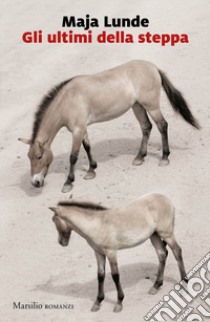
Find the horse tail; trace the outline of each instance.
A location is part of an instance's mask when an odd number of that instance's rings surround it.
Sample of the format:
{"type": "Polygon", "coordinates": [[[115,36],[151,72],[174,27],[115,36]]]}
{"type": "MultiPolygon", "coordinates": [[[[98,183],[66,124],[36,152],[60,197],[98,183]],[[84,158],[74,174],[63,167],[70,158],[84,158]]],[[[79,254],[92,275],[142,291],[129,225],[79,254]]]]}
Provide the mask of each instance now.
{"type": "Polygon", "coordinates": [[[199,129],[201,128],[198,122],[194,116],[192,114],[185,99],[180,91],[176,89],[166,75],[160,70],[158,70],[161,78],[163,88],[174,110],[180,114],[187,122],[196,128],[199,129]]]}

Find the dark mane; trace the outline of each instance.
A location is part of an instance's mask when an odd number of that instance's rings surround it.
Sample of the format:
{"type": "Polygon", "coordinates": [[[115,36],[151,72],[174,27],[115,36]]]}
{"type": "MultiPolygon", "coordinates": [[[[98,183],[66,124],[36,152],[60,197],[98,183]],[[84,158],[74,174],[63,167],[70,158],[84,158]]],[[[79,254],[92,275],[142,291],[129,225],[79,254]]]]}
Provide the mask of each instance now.
{"type": "Polygon", "coordinates": [[[46,111],[51,103],[60,91],[67,83],[71,81],[71,79],[70,79],[63,82],[51,89],[48,93],[42,100],[39,106],[35,115],[35,118],[33,126],[33,130],[31,140],[33,144],[35,140],[38,132],[40,128],[41,122],[44,116],[46,111]]]}
{"type": "Polygon", "coordinates": [[[58,204],[58,206],[76,207],[77,207],[85,209],[86,209],[101,211],[109,209],[105,207],[98,204],[91,203],[91,202],[69,201],[60,201],[58,204]]]}

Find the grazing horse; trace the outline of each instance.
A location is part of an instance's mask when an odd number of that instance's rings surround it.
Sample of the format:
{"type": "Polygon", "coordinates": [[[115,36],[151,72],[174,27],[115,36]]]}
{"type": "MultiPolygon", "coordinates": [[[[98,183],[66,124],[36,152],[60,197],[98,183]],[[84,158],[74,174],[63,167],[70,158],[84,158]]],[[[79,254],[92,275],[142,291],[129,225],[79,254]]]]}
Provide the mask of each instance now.
{"type": "Polygon", "coordinates": [[[116,286],[118,299],[114,309],[115,312],[119,312],[122,308],[122,302],[124,298],[124,294],[121,286],[117,260],[117,251],[119,250],[133,247],[143,243],[149,238],[156,251],[159,261],[158,271],[156,280],[149,293],[154,295],[163,283],[165,265],[168,252],[165,246],[168,244],[172,251],[177,261],[181,277],[187,282],[185,269],[182,257],[182,252],[180,247],[177,243],[174,234],[174,207],[170,199],[163,195],[159,194],[150,194],[142,197],[125,207],[116,209],[109,209],[93,203],[88,203],[69,201],[62,201],[58,203],[57,207],[49,207],[54,213],[53,220],[58,231],[59,236],[58,241],[63,246],[67,246],[69,242],[72,229],[85,239],[95,252],[98,268],[98,294],[95,302],[92,308],[92,312],[100,309],[100,304],[104,298],[105,261],[107,257],[110,264],[112,277],[116,286]]]}
{"type": "Polygon", "coordinates": [[[49,167],[53,159],[53,155],[50,147],[53,140],[60,128],[64,126],[72,133],[72,147],[70,157],[70,170],[62,191],[67,192],[71,190],[73,182],[75,178],[75,165],[77,161],[81,145],[82,143],[89,159],[89,169],[84,179],[90,179],[95,177],[95,169],[97,165],[91,154],[91,148],[87,132],[87,126],[91,124],[110,120],[120,116],[132,108],[135,115],[142,129],[143,136],[139,152],[133,162],[134,165],[141,165],[147,153],[147,146],[152,126],[147,114],[149,114],[157,126],[161,134],[163,153],[160,165],[165,167],[169,162],[169,150],[167,129],[168,125],[160,110],[160,100],[161,84],[164,89],[174,110],[178,112],[187,122],[196,128],[199,128],[199,124],[190,111],[186,102],[181,93],[174,87],[165,74],[150,62],[136,60],[96,74],[80,76],[75,77],[60,84],[54,88],[45,96],[36,113],[33,127],[33,131],[31,139],[25,139],[21,138],[18,140],[30,145],[28,156],[31,163],[31,168],[32,184],[36,187],[42,187],[49,167]]]}

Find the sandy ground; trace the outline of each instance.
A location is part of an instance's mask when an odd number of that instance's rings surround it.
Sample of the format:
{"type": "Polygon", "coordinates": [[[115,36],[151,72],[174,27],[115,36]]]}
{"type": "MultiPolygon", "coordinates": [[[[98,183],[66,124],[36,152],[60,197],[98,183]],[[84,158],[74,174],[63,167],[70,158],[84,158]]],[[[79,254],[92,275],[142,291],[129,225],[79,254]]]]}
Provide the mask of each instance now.
{"type": "MultiPolygon", "coordinates": [[[[106,123],[93,125],[89,129],[93,152],[98,163],[97,176],[93,181],[85,181],[83,177],[87,168],[87,159],[82,149],[76,171],[76,181],[71,193],[75,199],[99,202],[108,207],[122,206],[149,192],[159,192],[168,195],[173,201],[176,207],[176,235],[182,247],[187,270],[191,269],[209,250],[210,238],[209,195],[210,153],[209,144],[210,132],[209,123],[210,119],[209,18],[210,6],[208,0],[166,1],[130,1],[66,1],[1,1],[1,124],[0,151],[1,155],[0,182],[1,189],[0,218],[0,230],[1,321],[109,321],[140,321],[147,312],[167,294],[179,280],[177,265],[171,253],[168,259],[165,275],[165,283],[156,296],[147,295],[154,280],[157,268],[157,258],[152,246],[147,242],[140,247],[119,252],[119,263],[123,288],[125,293],[124,308],[118,315],[112,312],[116,298],[116,292],[107,266],[106,298],[99,312],[91,314],[90,309],[95,298],[97,289],[95,256],[93,252],[83,239],[73,233],[69,247],[63,249],[57,242],[57,236],[48,207],[56,204],[58,200],[68,198],[70,194],[62,194],[61,189],[67,174],[68,158],[71,145],[71,135],[65,130],[61,130],[53,143],[54,161],[51,167],[43,189],[36,189],[30,185],[29,163],[27,157],[28,147],[17,141],[18,137],[30,137],[34,113],[41,98],[52,86],[67,78],[80,74],[100,71],[133,59],[146,59],[155,63],[168,74],[173,83],[182,91],[189,102],[192,110],[202,126],[202,131],[196,131],[174,113],[164,94],[161,99],[162,110],[169,124],[169,133],[171,153],[169,166],[164,168],[158,166],[161,153],[160,135],[154,125],[146,161],[141,167],[132,166],[132,161],[138,150],[141,134],[137,123],[131,111],[117,119],[106,123]],[[24,31],[42,29],[49,33],[60,29],[63,15],[83,16],[87,13],[101,20],[104,15],[117,17],[141,15],[150,19],[150,31],[160,33],[189,33],[190,45],[162,46],[158,44],[89,44],[59,45],[41,44],[24,44],[21,40],[21,36],[24,31]],[[53,309],[19,310],[13,308],[13,301],[24,303],[38,302],[40,304],[70,304],[75,307],[69,310],[53,309]]],[[[132,29],[133,33],[146,32],[141,29],[137,31],[132,29]]]]}

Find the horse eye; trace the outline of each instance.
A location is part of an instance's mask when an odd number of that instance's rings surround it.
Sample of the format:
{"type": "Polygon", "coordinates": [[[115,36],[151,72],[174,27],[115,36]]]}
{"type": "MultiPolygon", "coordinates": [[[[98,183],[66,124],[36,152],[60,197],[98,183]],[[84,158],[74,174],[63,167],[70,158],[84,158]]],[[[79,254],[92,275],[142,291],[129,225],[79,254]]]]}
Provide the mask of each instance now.
{"type": "Polygon", "coordinates": [[[41,155],[36,158],[39,160],[41,160],[42,159],[42,155],[41,155]]]}

